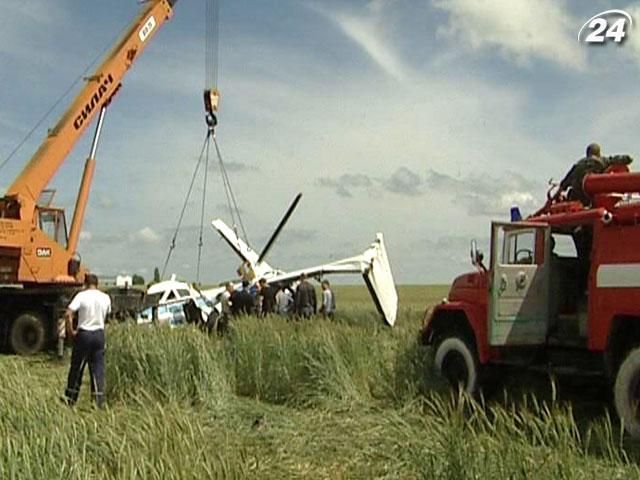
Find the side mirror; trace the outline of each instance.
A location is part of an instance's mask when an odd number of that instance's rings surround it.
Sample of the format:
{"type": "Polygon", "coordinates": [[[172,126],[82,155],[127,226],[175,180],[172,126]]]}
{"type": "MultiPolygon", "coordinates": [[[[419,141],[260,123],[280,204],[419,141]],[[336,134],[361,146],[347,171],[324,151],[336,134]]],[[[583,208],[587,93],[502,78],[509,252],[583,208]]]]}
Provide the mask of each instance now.
{"type": "Polygon", "coordinates": [[[478,252],[477,247],[477,243],[475,239],[471,240],[470,248],[470,252],[471,262],[474,266],[477,265],[477,258],[478,252]]]}
{"type": "Polygon", "coordinates": [[[478,250],[477,246],[477,242],[474,238],[471,242],[470,251],[471,261],[472,265],[482,267],[482,263],[484,257],[482,252],[478,250]]]}

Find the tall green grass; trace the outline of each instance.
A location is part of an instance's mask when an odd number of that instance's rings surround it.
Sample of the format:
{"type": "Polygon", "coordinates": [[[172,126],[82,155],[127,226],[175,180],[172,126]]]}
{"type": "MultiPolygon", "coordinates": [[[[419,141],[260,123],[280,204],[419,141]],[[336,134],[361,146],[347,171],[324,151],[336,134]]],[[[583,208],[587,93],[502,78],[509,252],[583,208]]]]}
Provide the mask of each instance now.
{"type": "Polygon", "coordinates": [[[108,331],[106,359],[107,364],[106,393],[111,402],[134,400],[144,394],[163,402],[176,401],[194,405],[220,405],[225,403],[232,390],[225,366],[223,353],[209,338],[198,331],[190,328],[179,329],[159,328],[140,328],[134,325],[121,325],[108,331]]]}
{"type": "Polygon", "coordinates": [[[85,404],[76,409],[70,409],[58,401],[56,391],[39,385],[39,380],[28,373],[21,361],[2,362],[0,373],[4,380],[0,385],[0,396],[3,400],[0,416],[0,478],[44,479],[49,478],[91,479],[96,478],[143,478],[156,479],[179,478],[245,478],[249,471],[245,449],[226,441],[226,432],[199,422],[196,411],[185,410],[184,404],[176,402],[161,402],[156,398],[143,394],[134,399],[128,396],[127,404],[117,404],[105,411],[95,411],[85,404]]]}
{"type": "Polygon", "coordinates": [[[245,321],[235,327],[227,352],[227,357],[236,381],[236,391],[240,395],[270,402],[302,406],[319,406],[328,402],[339,402],[345,404],[362,404],[368,402],[371,397],[382,394],[378,390],[383,385],[382,378],[386,353],[382,342],[374,335],[363,336],[355,327],[345,326],[337,330],[325,321],[318,321],[307,324],[287,324],[278,319],[270,319],[258,322],[245,321]]]}
{"type": "Polygon", "coordinates": [[[13,357],[0,358],[0,401],[0,478],[344,478],[529,479],[640,478],[640,471],[625,450],[619,427],[605,415],[579,427],[570,404],[540,401],[529,395],[519,402],[482,404],[477,400],[451,394],[429,374],[429,351],[415,343],[421,309],[412,307],[403,310],[397,329],[384,328],[369,308],[345,307],[335,321],[287,322],[280,318],[236,320],[226,338],[209,337],[194,329],[140,328],[122,325],[107,330],[107,396],[109,407],[104,411],[93,410],[86,388],[76,409],[65,408],[56,398],[64,386],[66,366],[52,366],[43,359],[37,361],[13,357]]]}
{"type": "Polygon", "coordinates": [[[155,358],[162,353],[163,360],[144,363],[145,369],[159,370],[143,376],[126,362],[117,362],[111,369],[114,395],[124,387],[129,391],[147,392],[158,401],[170,400],[206,405],[209,397],[217,400],[215,411],[226,419],[221,422],[232,427],[266,424],[256,447],[266,455],[263,474],[290,476],[295,462],[304,459],[300,472],[317,473],[333,462],[333,474],[350,476],[365,471],[367,475],[396,478],[528,478],[535,477],[579,478],[587,472],[595,479],[640,474],[636,466],[627,458],[617,429],[606,416],[581,431],[568,405],[542,403],[529,396],[517,406],[482,405],[466,397],[448,397],[441,385],[424,371],[428,366],[428,351],[416,345],[415,336],[408,330],[391,331],[350,316],[336,321],[286,322],[279,318],[236,320],[227,339],[207,339],[197,330],[141,332],[137,329],[124,329],[112,333],[132,337],[120,343],[134,349],[134,358],[155,358]],[[176,365],[195,378],[203,376],[203,369],[212,374],[204,377],[212,390],[196,389],[190,381],[174,383],[176,365]],[[285,442],[287,450],[274,450],[274,443],[285,442]],[[137,352],[152,347],[154,352],[137,352]],[[134,371],[135,381],[127,377],[134,371]]]}

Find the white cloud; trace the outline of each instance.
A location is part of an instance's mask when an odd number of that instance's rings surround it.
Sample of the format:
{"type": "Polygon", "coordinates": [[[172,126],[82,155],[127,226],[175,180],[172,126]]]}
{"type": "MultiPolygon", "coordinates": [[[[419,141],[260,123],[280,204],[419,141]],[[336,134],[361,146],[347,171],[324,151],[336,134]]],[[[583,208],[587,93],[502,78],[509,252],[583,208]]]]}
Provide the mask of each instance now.
{"type": "Polygon", "coordinates": [[[439,192],[453,197],[453,203],[466,209],[470,215],[494,216],[508,212],[511,206],[516,205],[524,212],[532,212],[541,206],[543,201],[541,196],[536,195],[543,186],[542,182],[537,182],[519,173],[507,171],[498,176],[489,175],[478,172],[468,172],[464,177],[456,178],[447,174],[431,170],[426,181],[430,191],[439,192]]]}
{"type": "Polygon", "coordinates": [[[145,243],[158,243],[161,238],[159,234],[154,231],[151,227],[146,226],[130,235],[130,240],[135,241],[139,241],[145,243]]]}
{"type": "Polygon", "coordinates": [[[541,205],[541,201],[535,197],[531,192],[513,191],[512,191],[501,194],[498,212],[504,212],[512,206],[517,205],[528,210],[532,210],[541,205]]]}
{"type": "Polygon", "coordinates": [[[634,24],[628,32],[624,42],[625,52],[633,58],[636,62],[640,63],[640,26],[636,23],[640,21],[640,4],[632,4],[624,9],[634,20],[634,24]]]}
{"type": "Polygon", "coordinates": [[[90,231],[82,230],[79,236],[80,240],[87,241],[91,241],[93,237],[92,232],[90,231]]]}
{"type": "Polygon", "coordinates": [[[369,4],[366,12],[362,12],[358,15],[330,11],[317,8],[319,12],[332,21],[376,63],[389,75],[398,80],[403,80],[407,75],[407,68],[403,63],[398,54],[392,47],[389,41],[385,37],[385,11],[390,2],[386,0],[372,0],[369,4]]]}
{"type": "Polygon", "coordinates": [[[109,209],[115,206],[115,202],[113,198],[109,195],[103,193],[103,194],[98,195],[98,197],[96,203],[97,206],[104,209],[109,209]]]}
{"type": "Polygon", "coordinates": [[[497,176],[491,176],[481,172],[469,172],[463,177],[456,177],[432,169],[424,176],[402,165],[387,177],[381,178],[373,178],[360,174],[344,174],[336,178],[321,177],[317,183],[321,187],[335,188],[336,193],[343,197],[353,198],[358,190],[380,199],[383,191],[407,197],[415,197],[427,195],[436,195],[441,199],[447,195],[447,202],[464,208],[469,215],[490,216],[504,214],[512,205],[517,205],[525,211],[533,211],[541,202],[534,193],[542,184],[528,179],[523,175],[510,171],[504,172],[497,176]]]}
{"type": "Polygon", "coordinates": [[[445,27],[441,27],[438,32],[456,42],[461,42],[467,47],[474,51],[497,48],[506,56],[521,64],[526,64],[535,58],[553,62],[561,66],[582,70],[586,63],[586,51],[577,41],[575,37],[580,24],[566,9],[564,1],[548,0],[433,0],[435,6],[449,13],[449,22],[445,27]]]}

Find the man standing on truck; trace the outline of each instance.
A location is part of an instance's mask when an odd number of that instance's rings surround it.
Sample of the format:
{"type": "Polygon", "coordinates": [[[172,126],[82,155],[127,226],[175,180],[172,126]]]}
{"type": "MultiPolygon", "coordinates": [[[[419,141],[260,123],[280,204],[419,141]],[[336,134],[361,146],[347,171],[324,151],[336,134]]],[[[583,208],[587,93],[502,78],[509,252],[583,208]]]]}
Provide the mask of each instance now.
{"type": "Polygon", "coordinates": [[[63,400],[70,405],[74,405],[78,399],[84,368],[88,363],[91,379],[91,389],[95,397],[96,405],[101,409],[104,405],[104,384],[105,320],[111,309],[110,297],[104,293],[98,290],[98,277],[93,274],[85,274],[85,289],[76,294],[67,308],[65,316],[68,336],[74,341],[67,386],[63,400]],[[76,312],[78,316],[77,328],[73,329],[73,317],[76,312]]]}
{"type": "Polygon", "coordinates": [[[607,157],[602,157],[600,146],[596,143],[591,143],[587,147],[585,156],[573,165],[560,184],[559,192],[567,191],[569,200],[577,200],[586,206],[591,206],[591,200],[587,194],[583,191],[583,180],[586,175],[592,173],[603,173],[610,167],[614,165],[628,165],[634,160],[628,155],[618,155],[607,157]]]}
{"type": "MultiPolygon", "coordinates": [[[[587,146],[586,156],[575,163],[560,184],[558,192],[565,192],[569,200],[577,200],[587,207],[591,206],[593,200],[583,191],[583,182],[586,174],[602,174],[610,167],[618,165],[629,165],[634,160],[628,155],[617,155],[606,157],[602,157],[600,145],[592,143],[587,146]]],[[[578,283],[577,288],[581,292],[586,291],[588,274],[590,267],[589,261],[591,251],[592,233],[590,228],[578,227],[572,234],[576,247],[579,264],[578,283]]]]}

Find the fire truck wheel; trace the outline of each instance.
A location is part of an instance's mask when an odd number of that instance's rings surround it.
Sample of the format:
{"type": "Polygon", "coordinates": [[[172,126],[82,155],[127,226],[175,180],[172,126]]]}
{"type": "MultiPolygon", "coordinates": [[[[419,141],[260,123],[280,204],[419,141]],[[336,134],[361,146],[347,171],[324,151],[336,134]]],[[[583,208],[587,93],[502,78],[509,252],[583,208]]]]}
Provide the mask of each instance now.
{"type": "Polygon", "coordinates": [[[10,342],[12,350],[19,355],[32,355],[40,351],[44,346],[46,339],[46,333],[43,319],[38,315],[34,313],[23,313],[16,318],[12,324],[10,336],[10,342]]]}
{"type": "Polygon", "coordinates": [[[616,410],[620,418],[623,422],[628,433],[635,438],[640,438],[640,348],[634,348],[626,357],[617,373],[614,389],[614,395],[616,410]]]}
{"type": "Polygon", "coordinates": [[[435,354],[434,362],[436,370],[453,388],[460,388],[467,393],[471,394],[475,393],[478,387],[478,371],[479,369],[477,355],[464,339],[456,336],[446,337],[437,344],[435,354]]]}

